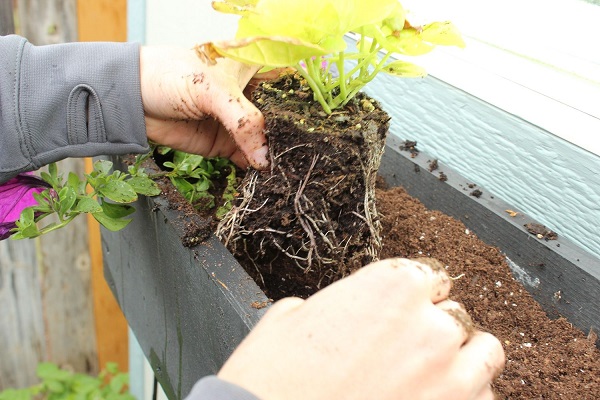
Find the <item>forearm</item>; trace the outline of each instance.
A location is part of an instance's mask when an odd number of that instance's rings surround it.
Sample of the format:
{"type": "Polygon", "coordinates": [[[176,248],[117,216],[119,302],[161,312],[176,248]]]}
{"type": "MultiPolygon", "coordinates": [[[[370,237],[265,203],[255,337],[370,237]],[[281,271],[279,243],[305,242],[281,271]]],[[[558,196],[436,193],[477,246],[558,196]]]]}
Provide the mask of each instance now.
{"type": "Polygon", "coordinates": [[[20,172],[37,169],[46,164],[69,157],[77,157],[146,152],[148,148],[140,89],[139,46],[135,44],[99,43],[76,43],[35,47],[18,36],[0,37],[0,184],[20,172]]]}

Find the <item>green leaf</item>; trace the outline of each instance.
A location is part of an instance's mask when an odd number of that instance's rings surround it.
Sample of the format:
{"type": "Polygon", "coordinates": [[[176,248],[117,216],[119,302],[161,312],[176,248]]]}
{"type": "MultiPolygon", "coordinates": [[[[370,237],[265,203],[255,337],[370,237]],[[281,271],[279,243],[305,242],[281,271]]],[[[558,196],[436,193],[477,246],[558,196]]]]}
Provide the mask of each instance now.
{"type": "Polygon", "coordinates": [[[106,174],[106,175],[110,174],[110,172],[113,166],[113,163],[107,160],[100,160],[94,163],[94,170],[101,174],[106,174]]]}
{"type": "Polygon", "coordinates": [[[49,195],[49,190],[47,189],[41,193],[33,192],[33,196],[37,203],[37,206],[34,206],[34,210],[40,212],[47,213],[51,213],[54,211],[51,206],[50,202],[51,197],[49,195]]]}
{"type": "Polygon", "coordinates": [[[16,231],[10,238],[14,240],[38,237],[40,233],[35,222],[34,207],[28,207],[21,211],[19,220],[15,221],[17,229],[16,231]]]}
{"type": "Polygon", "coordinates": [[[73,211],[80,213],[91,213],[98,212],[102,211],[102,208],[98,202],[98,201],[91,197],[85,196],[87,197],[81,197],[73,209],[73,211]]]}
{"type": "Polygon", "coordinates": [[[57,166],[56,163],[52,163],[48,165],[48,173],[44,172],[40,172],[40,177],[45,181],[49,183],[55,190],[59,190],[60,186],[62,186],[58,174],[57,166]]]}
{"type": "Polygon", "coordinates": [[[56,163],[52,163],[48,165],[48,170],[50,175],[53,180],[58,180],[58,172],[57,165],[56,163]]]}
{"type": "Polygon", "coordinates": [[[68,186],[70,186],[74,190],[79,193],[83,193],[85,190],[85,181],[82,181],[78,175],[72,172],[70,172],[68,176],[67,182],[68,186]]]}
{"type": "Polygon", "coordinates": [[[399,60],[390,63],[385,66],[381,71],[389,74],[400,77],[421,77],[426,76],[426,72],[424,68],[421,67],[414,64],[399,60]]]}
{"type": "Polygon", "coordinates": [[[0,393],[0,400],[32,400],[33,395],[29,389],[6,389],[0,393]]]}
{"type": "Polygon", "coordinates": [[[121,393],[128,385],[129,379],[129,375],[125,373],[121,373],[114,376],[111,380],[109,384],[111,390],[115,393],[121,393]]]}
{"type": "Polygon", "coordinates": [[[189,193],[194,192],[194,185],[184,178],[176,177],[172,177],[171,181],[180,193],[189,200],[189,193]]]}
{"type": "Polygon", "coordinates": [[[133,202],[137,200],[137,195],[134,189],[127,183],[123,181],[119,181],[111,180],[97,190],[101,195],[109,199],[118,203],[129,203],[133,202]]]}
{"type": "Polygon", "coordinates": [[[135,212],[135,208],[132,206],[124,204],[115,204],[106,202],[102,202],[101,208],[105,215],[110,218],[117,219],[125,217],[135,212]]]}
{"type": "Polygon", "coordinates": [[[43,380],[48,380],[65,381],[69,380],[73,375],[69,372],[61,369],[55,364],[47,362],[43,362],[38,365],[36,372],[39,378],[43,380]]]}
{"type": "Polygon", "coordinates": [[[211,183],[210,179],[206,178],[204,178],[202,179],[194,185],[195,190],[198,192],[204,192],[209,190],[211,185],[211,183]]]}
{"type": "Polygon", "coordinates": [[[161,191],[157,184],[151,179],[146,177],[136,176],[126,181],[133,189],[136,193],[141,194],[147,196],[155,196],[160,195],[161,191]]]}
{"type": "Polygon", "coordinates": [[[59,381],[55,380],[44,380],[44,385],[47,389],[49,391],[52,393],[63,393],[65,390],[65,385],[59,381]]]}
{"type": "Polygon", "coordinates": [[[97,221],[107,229],[111,231],[117,231],[121,230],[127,226],[132,220],[130,219],[117,219],[111,218],[106,215],[102,212],[92,214],[97,221]]]}
{"type": "Polygon", "coordinates": [[[114,375],[119,373],[118,363],[114,362],[107,362],[104,369],[108,373],[114,375]]]}
{"type": "Polygon", "coordinates": [[[61,189],[59,193],[59,209],[58,211],[61,216],[67,213],[72,208],[75,203],[77,196],[72,187],[66,186],[61,189]]]}
{"type": "Polygon", "coordinates": [[[35,225],[31,225],[24,227],[18,227],[18,230],[10,236],[11,241],[12,240],[17,240],[31,238],[35,238],[41,235],[36,225],[34,224],[35,225]]]}
{"type": "Polygon", "coordinates": [[[165,146],[157,146],[156,150],[158,154],[164,155],[168,154],[168,153],[173,150],[169,147],[165,146]]]}
{"type": "Polygon", "coordinates": [[[72,386],[73,390],[78,394],[80,398],[86,399],[86,395],[100,388],[102,382],[100,379],[81,374],[79,374],[76,380],[72,386]]]}

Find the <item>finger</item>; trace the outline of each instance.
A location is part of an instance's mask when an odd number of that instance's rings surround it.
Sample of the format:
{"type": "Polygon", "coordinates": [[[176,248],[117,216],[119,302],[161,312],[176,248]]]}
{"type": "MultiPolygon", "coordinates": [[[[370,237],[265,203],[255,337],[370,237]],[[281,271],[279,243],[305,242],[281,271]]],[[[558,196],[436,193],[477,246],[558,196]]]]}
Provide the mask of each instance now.
{"type": "Polygon", "coordinates": [[[264,132],[264,118],[262,114],[243,94],[241,89],[237,86],[230,85],[229,91],[217,91],[210,94],[213,96],[212,109],[212,113],[222,123],[233,138],[237,145],[248,161],[254,168],[261,169],[265,169],[269,164],[267,158],[268,151],[267,142],[264,132]]]}
{"type": "Polygon", "coordinates": [[[411,296],[426,296],[434,303],[444,300],[448,297],[451,286],[451,281],[441,263],[433,259],[416,259],[392,258],[379,261],[364,268],[358,271],[370,273],[370,269],[381,269],[381,271],[373,273],[387,276],[377,278],[384,282],[389,279],[389,282],[395,285],[401,283],[403,287],[412,292],[411,296]]]}
{"type": "Polygon", "coordinates": [[[447,273],[442,263],[436,259],[432,258],[422,258],[414,258],[413,261],[425,266],[429,267],[429,271],[426,270],[426,273],[431,274],[431,280],[432,284],[430,293],[431,299],[434,303],[447,299],[452,286],[452,282],[447,273]]]}
{"type": "Polygon", "coordinates": [[[279,318],[286,315],[296,310],[304,304],[305,300],[297,297],[288,297],[277,301],[272,305],[263,317],[264,320],[279,318]]]}
{"type": "Polygon", "coordinates": [[[472,394],[471,398],[479,398],[475,395],[480,395],[489,396],[490,388],[490,384],[501,372],[504,367],[505,361],[505,355],[502,346],[497,338],[487,332],[476,331],[458,353],[452,374],[457,381],[467,383],[469,382],[472,387],[472,394]]]}
{"type": "Polygon", "coordinates": [[[445,300],[436,304],[437,307],[447,313],[451,317],[458,328],[460,333],[458,345],[462,345],[469,340],[469,338],[476,332],[472,319],[461,304],[450,300],[445,300]]]}
{"type": "Polygon", "coordinates": [[[491,385],[488,384],[482,389],[480,393],[473,398],[473,400],[494,400],[497,398],[491,386],[491,385]]]}
{"type": "Polygon", "coordinates": [[[240,168],[244,170],[248,168],[250,164],[249,163],[246,157],[242,152],[238,150],[229,157],[229,160],[239,167],[240,168]]]}

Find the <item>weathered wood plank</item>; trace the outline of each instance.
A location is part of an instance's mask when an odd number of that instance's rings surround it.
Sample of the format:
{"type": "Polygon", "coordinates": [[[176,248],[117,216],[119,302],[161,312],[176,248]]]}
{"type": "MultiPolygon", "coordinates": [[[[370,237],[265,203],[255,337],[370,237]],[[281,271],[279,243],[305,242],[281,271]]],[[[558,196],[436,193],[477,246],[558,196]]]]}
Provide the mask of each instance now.
{"type": "Polygon", "coordinates": [[[0,0],[0,35],[5,35],[10,34],[15,32],[14,19],[12,3],[12,0],[0,0]]]}
{"type": "Polygon", "coordinates": [[[77,0],[77,6],[78,32],[80,41],[127,41],[127,0],[77,0]]]}
{"type": "MultiPolygon", "coordinates": [[[[87,238],[86,218],[78,218],[65,228],[36,240],[28,240],[16,242],[6,241],[0,244],[0,338],[0,390],[7,387],[23,387],[36,383],[35,371],[39,361],[51,361],[62,365],[66,364],[81,372],[97,372],[98,368],[91,294],[91,272],[87,238]]],[[[20,23],[20,33],[37,45],[76,41],[75,0],[51,0],[45,1],[20,0],[16,2],[20,23]]],[[[59,170],[64,174],[72,171],[83,174],[83,160],[67,160],[59,163],[59,170]]]]}
{"type": "Polygon", "coordinates": [[[76,0],[47,0],[43,1],[31,0],[17,0],[17,8],[20,24],[20,34],[26,37],[32,43],[38,45],[51,44],[76,41],[77,37],[76,0]]]}
{"type": "MultiPolygon", "coordinates": [[[[9,387],[22,387],[30,384],[35,381],[35,372],[37,364],[44,358],[45,347],[42,306],[40,293],[35,241],[1,241],[0,246],[0,310],[0,348],[2,352],[0,359],[0,390],[9,387]]],[[[9,34],[14,32],[12,0],[0,0],[0,34],[9,34]]]]}
{"type": "MultiPolygon", "coordinates": [[[[89,216],[88,221],[89,245],[89,252],[91,256],[92,276],[92,287],[98,360],[100,366],[104,366],[108,362],[116,362],[121,370],[128,370],[129,359],[128,338],[128,327],[127,322],[104,278],[99,224],[93,217],[89,216]]],[[[127,41],[127,0],[77,0],[77,16],[79,41],[127,41]]],[[[92,159],[86,159],[85,170],[89,173],[92,169],[92,159]]]]}
{"type": "Polygon", "coordinates": [[[23,387],[35,382],[35,372],[38,363],[44,360],[46,351],[44,333],[43,310],[39,285],[40,279],[37,262],[36,247],[36,241],[14,241],[6,240],[0,242],[0,390],[10,387],[23,387]]]}

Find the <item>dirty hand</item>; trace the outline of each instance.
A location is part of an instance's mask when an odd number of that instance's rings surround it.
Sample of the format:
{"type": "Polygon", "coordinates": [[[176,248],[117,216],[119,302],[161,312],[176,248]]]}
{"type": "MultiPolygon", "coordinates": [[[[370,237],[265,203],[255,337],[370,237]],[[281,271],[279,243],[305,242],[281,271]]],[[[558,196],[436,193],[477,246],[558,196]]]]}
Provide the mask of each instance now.
{"type": "Polygon", "coordinates": [[[252,79],[259,68],[248,66],[226,59],[220,59],[217,64],[211,66],[200,60],[193,49],[184,49],[164,47],[141,47],[140,54],[141,92],[145,115],[147,136],[149,140],[176,149],[209,157],[218,156],[226,157],[245,169],[249,164],[258,169],[263,169],[268,165],[266,140],[263,132],[264,120],[258,109],[244,96],[243,91],[252,79]]]}
{"type": "Polygon", "coordinates": [[[504,366],[503,348],[494,336],[474,329],[467,314],[460,305],[447,299],[451,284],[443,268],[432,268],[418,261],[402,259],[391,259],[372,264],[306,299],[290,298],[277,302],[236,350],[218,374],[219,378],[243,387],[263,400],[326,399],[376,399],[380,400],[419,399],[493,399],[490,383],[504,366]]]}

